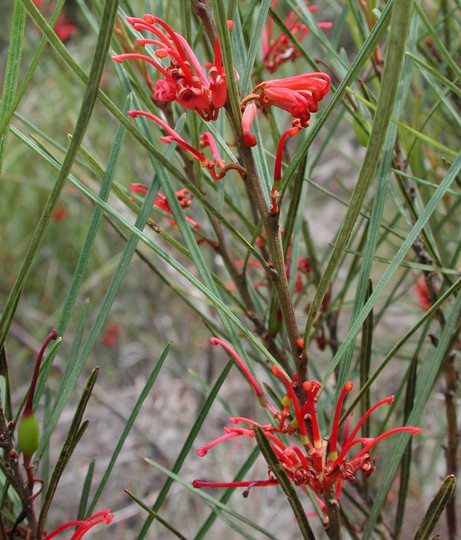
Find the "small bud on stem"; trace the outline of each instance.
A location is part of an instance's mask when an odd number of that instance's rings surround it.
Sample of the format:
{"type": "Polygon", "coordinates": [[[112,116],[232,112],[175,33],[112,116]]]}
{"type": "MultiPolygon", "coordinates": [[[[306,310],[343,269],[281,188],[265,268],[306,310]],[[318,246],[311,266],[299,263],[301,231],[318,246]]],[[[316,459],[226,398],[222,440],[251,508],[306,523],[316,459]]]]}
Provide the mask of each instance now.
{"type": "Polygon", "coordinates": [[[23,455],[24,465],[27,475],[29,487],[32,489],[36,480],[32,473],[31,459],[33,455],[38,449],[40,440],[40,435],[38,422],[33,410],[33,402],[41,364],[46,348],[51,341],[57,339],[58,335],[57,330],[53,329],[45,340],[39,353],[36,362],[25,407],[18,424],[18,441],[20,449],[23,455]]]}

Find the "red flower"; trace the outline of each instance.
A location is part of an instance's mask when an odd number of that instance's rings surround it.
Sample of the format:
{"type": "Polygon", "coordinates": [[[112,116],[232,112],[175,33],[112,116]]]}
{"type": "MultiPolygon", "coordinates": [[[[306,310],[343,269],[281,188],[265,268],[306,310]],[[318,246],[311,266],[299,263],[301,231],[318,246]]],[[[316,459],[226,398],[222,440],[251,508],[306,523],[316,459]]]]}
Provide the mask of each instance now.
{"type": "MultiPolygon", "coordinates": [[[[317,395],[321,387],[319,382],[313,381],[304,382],[302,387],[306,396],[304,403],[300,402],[295,392],[296,380],[290,381],[287,376],[274,365],[272,369],[274,375],[282,379],[287,391],[282,401],[283,410],[279,411],[265,398],[261,388],[237,354],[229,345],[217,338],[211,338],[211,344],[220,345],[228,351],[238,363],[257,395],[259,403],[273,415],[276,424],[261,425],[250,419],[238,417],[229,419],[233,426],[225,427],[223,436],[197,450],[198,456],[205,456],[212,447],[226,440],[242,436],[254,438],[253,426],[257,425],[263,429],[271,444],[273,450],[291,481],[304,489],[309,488],[318,496],[324,496],[334,488],[336,497],[340,496],[343,480],[354,481],[356,472],[361,471],[368,477],[374,470],[374,461],[370,454],[370,450],[385,438],[399,432],[406,431],[414,435],[422,430],[414,427],[400,427],[391,429],[373,438],[357,437],[359,430],[375,409],[382,405],[393,401],[394,395],[381,400],[367,411],[350,434],[345,433],[342,445],[338,449],[338,436],[341,411],[346,394],[352,390],[353,386],[352,382],[346,382],[336,405],[331,433],[327,436],[321,436],[316,408],[317,395]],[[346,457],[356,445],[363,446],[351,459],[346,457]],[[287,436],[297,438],[294,443],[288,445],[284,442],[287,436]],[[306,426],[310,425],[310,435],[306,426]],[[283,434],[283,439],[278,437],[283,434]]],[[[268,479],[263,480],[236,482],[208,482],[194,479],[193,487],[247,487],[246,495],[251,487],[274,485],[279,482],[269,473],[268,479]]]]}
{"type": "Polygon", "coordinates": [[[59,222],[65,221],[68,217],[68,212],[66,208],[62,206],[57,206],[54,210],[52,216],[54,221],[59,222]]]}
{"type": "Polygon", "coordinates": [[[178,133],[159,117],[145,111],[129,111],[128,115],[135,119],[138,116],[146,116],[161,126],[168,134],[160,138],[161,141],[167,144],[174,142],[178,144],[191,158],[199,161],[201,166],[207,168],[211,173],[215,180],[219,180],[227,173],[223,172],[224,166],[224,162],[218,154],[218,149],[211,133],[207,132],[201,136],[202,144],[210,147],[213,153],[213,161],[209,160],[203,153],[196,149],[183,139],[178,133]],[[220,172],[216,169],[222,169],[220,172]]]}
{"type": "Polygon", "coordinates": [[[188,143],[175,131],[165,122],[157,116],[145,111],[136,110],[128,112],[128,115],[134,118],[138,116],[144,116],[158,123],[169,135],[160,137],[161,141],[167,144],[174,142],[178,144],[192,159],[198,160],[201,166],[207,168],[215,180],[219,180],[223,178],[229,169],[235,169],[242,177],[246,173],[245,169],[237,163],[231,163],[226,166],[224,160],[220,157],[216,143],[211,133],[207,132],[201,135],[201,146],[210,148],[212,154],[213,160],[208,159],[203,153],[192,146],[188,143]]]}
{"type": "MultiPolygon", "coordinates": [[[[191,204],[192,196],[187,189],[182,189],[175,192],[181,207],[184,209],[189,207],[191,204]]],[[[158,193],[154,202],[154,205],[161,209],[168,214],[173,214],[166,198],[162,193],[158,193]]],[[[146,194],[148,189],[147,185],[139,183],[134,183],[130,185],[130,190],[135,193],[146,194]]],[[[200,233],[201,229],[197,222],[186,215],[186,221],[200,233]]],[[[168,218],[169,223],[175,227],[176,223],[173,219],[168,218]]]]}
{"type": "Polygon", "coordinates": [[[73,20],[60,13],[53,28],[54,31],[60,40],[64,43],[68,41],[75,33],[77,33],[78,29],[76,25],[73,20]]]}
{"type": "Polygon", "coordinates": [[[152,99],[169,103],[175,101],[187,109],[195,110],[204,120],[216,120],[219,110],[225,104],[227,97],[226,75],[223,67],[219,40],[215,44],[215,59],[213,63],[207,64],[208,72],[203,68],[189,45],[183,36],[173,31],[170,26],[161,19],[151,15],[145,15],[143,19],[131,17],[127,17],[127,21],[138,31],[146,30],[155,35],[154,39],[137,39],[136,43],[143,47],[147,45],[153,45],[158,47],[154,54],[159,59],[169,58],[170,62],[169,66],[165,67],[148,55],[136,53],[127,53],[114,56],[113,60],[120,63],[128,58],[144,60],[154,66],[164,78],[158,78],[152,99]]]}
{"type": "Polygon", "coordinates": [[[107,326],[103,335],[102,340],[104,344],[109,347],[114,347],[117,343],[121,329],[120,323],[115,322],[110,322],[107,326]]]}
{"type": "Polygon", "coordinates": [[[278,213],[277,199],[280,194],[281,184],[283,150],[287,138],[292,137],[298,133],[300,129],[308,127],[310,120],[310,113],[318,111],[318,102],[324,98],[330,89],[330,77],[322,72],[315,72],[281,79],[275,79],[262,82],[254,88],[252,93],[244,98],[241,103],[243,109],[242,122],[242,127],[245,145],[251,147],[257,144],[256,137],[250,132],[251,126],[258,108],[267,109],[272,106],[278,107],[290,113],[294,119],[291,127],[282,134],[277,148],[274,172],[274,184],[271,192],[272,206],[270,210],[271,215],[278,213]]]}
{"type": "Polygon", "coordinates": [[[70,540],[81,540],[86,533],[97,524],[103,523],[110,524],[114,518],[114,516],[109,509],[97,513],[85,520],[81,521],[71,521],[61,526],[51,533],[46,536],[43,540],[50,540],[66,529],[74,527],[78,527],[77,528],[70,538],[70,540]]]}
{"type": "MultiPolygon", "coordinates": [[[[267,24],[268,25],[264,27],[262,37],[263,62],[266,70],[273,74],[282,64],[289,61],[293,61],[301,56],[300,52],[296,48],[292,43],[286,34],[282,33],[274,39],[273,32],[273,21],[270,17],[267,24]]],[[[309,28],[299,20],[294,11],[291,11],[284,23],[297,41],[301,41],[309,32],[309,28]]],[[[332,23],[327,22],[318,23],[319,28],[323,28],[327,29],[332,27],[332,23]]],[[[317,11],[317,6],[306,6],[311,13],[317,11]]],[[[273,0],[271,8],[276,9],[277,0],[273,0]]]]}
{"type": "MultiPolygon", "coordinates": [[[[427,284],[425,276],[423,274],[417,281],[413,286],[413,287],[417,294],[419,299],[419,304],[421,308],[425,311],[429,310],[432,307],[434,300],[431,296],[431,294],[427,284]]],[[[437,293],[440,289],[440,285],[437,285],[436,287],[437,293]]]]}
{"type": "Polygon", "coordinates": [[[312,271],[310,260],[308,257],[304,258],[299,257],[298,260],[298,269],[302,272],[308,274],[312,271]]]}
{"type": "MultiPolygon", "coordinates": [[[[54,31],[60,40],[64,43],[70,39],[70,37],[76,33],[78,29],[74,21],[70,18],[65,15],[64,10],[62,10],[58,16],[53,28],[54,31]]],[[[44,15],[49,15],[54,8],[51,4],[45,7],[44,8],[42,0],[33,0],[34,4],[41,10],[44,15]]]]}
{"type": "Polygon", "coordinates": [[[290,113],[294,119],[292,127],[284,136],[293,136],[299,129],[308,127],[311,113],[318,111],[318,103],[328,94],[330,87],[330,77],[322,72],[315,72],[279,79],[275,79],[262,82],[254,88],[252,93],[243,100],[241,105],[245,107],[242,122],[246,146],[252,146],[256,145],[256,139],[250,132],[251,124],[258,108],[268,109],[272,106],[278,107],[290,113]]]}

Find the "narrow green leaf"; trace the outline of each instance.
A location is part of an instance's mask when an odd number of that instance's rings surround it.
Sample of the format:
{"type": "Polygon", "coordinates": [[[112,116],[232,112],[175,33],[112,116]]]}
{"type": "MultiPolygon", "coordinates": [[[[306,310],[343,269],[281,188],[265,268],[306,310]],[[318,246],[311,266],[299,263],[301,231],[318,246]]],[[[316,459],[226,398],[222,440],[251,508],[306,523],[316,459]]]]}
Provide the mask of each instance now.
{"type": "MultiPolygon", "coordinates": [[[[258,447],[255,447],[244,464],[242,466],[232,481],[242,481],[245,475],[250,469],[260,454],[258,447]]],[[[212,512],[197,533],[194,538],[194,540],[200,540],[205,537],[214,522],[218,516],[217,512],[212,512]]],[[[229,500],[231,496],[235,491],[235,489],[229,488],[225,492],[219,500],[221,504],[226,505],[229,500]]]]}
{"type": "MultiPolygon", "coordinates": [[[[404,521],[404,516],[406,503],[408,496],[408,489],[410,477],[410,473],[412,458],[412,441],[411,439],[402,459],[400,478],[399,493],[397,509],[393,537],[398,540],[404,521]]],[[[405,395],[404,418],[404,423],[406,423],[414,404],[415,393],[416,389],[417,375],[418,359],[416,355],[412,359],[409,369],[406,393],[405,395]]]]}
{"type": "Polygon", "coordinates": [[[263,193],[267,204],[270,202],[270,193],[273,183],[272,175],[271,175],[266,157],[265,142],[261,130],[258,118],[255,118],[252,129],[257,141],[257,145],[251,149],[258,177],[260,180],[263,193]]]}
{"type": "Polygon", "coordinates": [[[293,486],[284,469],[271,446],[269,441],[262,428],[258,426],[254,426],[255,437],[259,448],[271,471],[277,479],[284,492],[289,503],[292,509],[302,536],[304,539],[315,540],[315,537],[307,519],[306,514],[293,486]]]}
{"type": "Polygon", "coordinates": [[[258,532],[264,537],[270,538],[272,540],[279,540],[274,536],[264,527],[259,526],[254,522],[242,515],[232,510],[228,505],[224,505],[218,500],[211,496],[203,490],[194,488],[192,484],[184,480],[171,470],[164,467],[160,464],[146,457],[145,461],[162,473],[166,475],[171,483],[176,482],[194,493],[195,495],[199,497],[213,508],[220,510],[228,514],[242,523],[251,527],[258,532]]]}
{"type": "MultiPolygon", "coordinates": [[[[168,278],[168,276],[158,264],[146,256],[144,250],[137,248],[136,250],[136,254],[148,267],[174,294],[178,295],[182,302],[186,305],[202,319],[208,327],[213,329],[212,333],[215,334],[220,332],[215,323],[211,318],[206,316],[203,311],[202,306],[197,303],[195,298],[188,296],[188,288],[182,287],[176,280],[168,278]]],[[[127,236],[118,224],[112,218],[108,218],[109,222],[119,235],[126,241],[127,236]]]]}
{"type": "MultiPolygon", "coordinates": [[[[190,192],[204,208],[220,222],[244,245],[245,249],[250,250],[257,259],[261,259],[260,254],[243,236],[214,206],[193,183],[182,172],[177,169],[171,161],[166,158],[164,152],[158,150],[127,117],[100,89],[98,92],[98,98],[101,102],[114,117],[155,159],[159,164],[176,177],[181,184],[190,191],[190,192]]],[[[49,27],[43,17],[32,2],[32,0],[21,0],[27,3],[33,16],[35,23],[46,36],[60,60],[66,64],[77,76],[84,84],[88,84],[88,76],[69,53],[65,47],[49,27]]],[[[260,262],[264,262],[263,258],[260,262]]]]}
{"type": "MultiPolygon", "coordinates": [[[[102,17],[104,24],[101,25],[85,92],[73,136],[61,168],[35,231],[16,280],[5,305],[0,322],[0,347],[3,346],[26,281],[34,261],[39,251],[53,212],[77,154],[79,146],[82,141],[92,114],[98,93],[98,88],[104,68],[118,6],[118,0],[106,0],[102,17]]],[[[21,0],[27,10],[33,10],[38,11],[32,0],[21,0]]]]}
{"type": "Polygon", "coordinates": [[[411,18],[413,1],[399,2],[394,4],[389,40],[378,102],[377,110],[373,124],[368,147],[349,206],[334,247],[310,307],[304,333],[304,342],[307,347],[316,316],[320,312],[320,308],[331,281],[338,267],[357,220],[366,195],[373,179],[382,150],[382,146],[386,136],[396,96],[407,36],[411,18]]]}
{"type": "Polygon", "coordinates": [[[90,492],[92,486],[92,482],[95,468],[95,461],[94,459],[90,461],[85,479],[82,488],[77,516],[77,520],[84,520],[87,514],[86,510],[90,492]]]}
{"type": "MultiPolygon", "coordinates": [[[[186,220],[186,217],[175,193],[174,187],[165,169],[154,156],[150,155],[151,161],[153,167],[158,181],[167,200],[175,222],[179,227],[182,237],[191,256],[197,270],[207,290],[215,295],[217,298],[221,299],[221,294],[211,274],[208,264],[201,252],[189,225],[186,220]]],[[[247,355],[235,330],[228,317],[227,317],[220,311],[218,311],[225,332],[228,336],[231,343],[242,358],[247,359],[247,355]]],[[[137,121],[146,137],[148,141],[150,137],[145,118],[140,116],[137,121]]],[[[227,24],[226,31],[228,33],[227,24]]],[[[264,348],[260,343],[260,347],[264,348]]]]}
{"type": "Polygon", "coordinates": [[[143,503],[141,500],[128,490],[124,490],[127,495],[134,501],[154,519],[160,523],[176,537],[182,540],[187,540],[187,537],[181,534],[178,530],[165,520],[156,512],[143,503]]]}
{"type": "MultiPolygon", "coordinates": [[[[39,63],[47,42],[46,38],[43,37],[36,51],[33,59],[20,85],[9,104],[9,110],[7,110],[7,101],[2,101],[1,111],[5,114],[0,114],[0,135],[3,135],[7,128],[26,91],[34,73],[39,63]]],[[[52,14],[50,18],[50,25],[52,28],[58,18],[65,0],[58,0],[55,6],[52,14]]],[[[14,3],[20,5],[17,1],[14,3]]]]}
{"type": "MultiPolygon", "coordinates": [[[[294,180],[292,193],[290,195],[290,206],[288,210],[284,230],[283,245],[285,260],[288,256],[290,244],[288,238],[301,238],[302,230],[305,218],[304,213],[302,210],[305,206],[307,198],[307,185],[303,180],[307,162],[307,157],[302,162],[294,180]]],[[[289,282],[291,294],[294,294],[296,278],[298,271],[298,266],[297,262],[302,253],[301,242],[292,242],[291,247],[291,260],[289,282]]]]}
{"type": "MultiPolygon", "coordinates": [[[[327,381],[344,354],[346,349],[353,340],[360,329],[360,326],[378,299],[381,293],[391,279],[396,269],[402,262],[414,242],[418,237],[422,229],[428,221],[432,213],[444,195],[446,190],[454,180],[461,169],[461,152],[453,163],[443,180],[414,225],[389,266],[376,286],[374,291],[365,305],[347,334],[325,376],[323,384],[327,381]]],[[[456,285],[450,289],[453,291],[459,286],[459,280],[457,280],[456,285]]],[[[420,321],[424,320],[428,315],[429,311],[420,321]]],[[[434,313],[431,308],[431,313],[434,313]]]]}
{"type": "Polygon", "coordinates": [[[457,111],[452,104],[450,98],[450,93],[445,89],[440,88],[435,82],[433,78],[429,76],[426,72],[422,71],[421,70],[421,74],[428,85],[428,87],[432,88],[432,92],[439,97],[441,103],[443,104],[445,111],[447,111],[451,117],[451,120],[453,124],[457,125],[457,129],[459,130],[461,126],[461,120],[460,116],[457,111]]]}
{"type": "Polygon", "coordinates": [[[343,420],[352,412],[359,402],[363,394],[377,379],[380,374],[387,365],[396,355],[403,345],[408,342],[409,338],[416,333],[419,328],[433,318],[436,311],[438,309],[452,296],[456,294],[459,289],[461,289],[461,276],[448,290],[439,297],[437,301],[402,337],[391,349],[385,356],[381,363],[369,377],[356,398],[351,403],[348,409],[344,415],[343,420]]]}
{"type": "MultiPolygon", "coordinates": [[[[392,117],[391,122],[400,128],[404,131],[414,136],[416,140],[424,142],[430,146],[439,150],[440,150],[450,156],[456,156],[457,152],[451,148],[441,143],[436,139],[425,134],[421,131],[410,126],[405,122],[392,117]]],[[[350,93],[357,99],[361,102],[367,105],[371,110],[376,111],[376,105],[367,100],[353,90],[349,89],[350,93]]]]}
{"type": "Polygon", "coordinates": [[[1,384],[0,401],[0,407],[2,407],[6,419],[9,420],[12,418],[11,398],[11,386],[10,375],[7,358],[6,349],[4,345],[0,350],[0,380],[1,384]]]}
{"type": "MultiPolygon", "coordinates": [[[[429,398],[440,371],[441,366],[449,353],[448,349],[452,341],[452,335],[455,328],[461,319],[461,295],[458,294],[453,306],[447,317],[445,326],[440,336],[438,344],[433,354],[425,360],[419,371],[415,403],[408,420],[408,424],[417,426],[419,424],[429,398]]],[[[385,468],[385,473],[380,487],[369,515],[364,532],[364,539],[372,538],[374,528],[383,506],[392,483],[395,474],[409,439],[408,433],[396,435],[394,440],[393,451],[385,468]]]]}
{"type": "Polygon", "coordinates": [[[88,517],[92,514],[110,476],[128,435],[147,396],[148,396],[169,352],[171,347],[171,343],[169,343],[164,350],[147,380],[137,400],[122,432],[101,480],[99,483],[91,503],[86,512],[86,517],[88,517]]]}
{"type": "Polygon", "coordinates": [[[298,148],[291,162],[284,175],[284,182],[283,191],[285,191],[287,185],[290,181],[292,176],[295,172],[301,160],[322,128],[331,113],[341,101],[353,80],[364,63],[371,55],[377,44],[384,34],[390,21],[390,15],[394,4],[393,0],[390,0],[385,6],[377,22],[350,67],[347,73],[338,86],[332,98],[313,126],[309,127],[307,138],[298,148]]]}
{"type": "MultiPolygon", "coordinates": [[[[98,231],[104,214],[102,207],[96,206],[94,210],[88,230],[87,236],[80,255],[67,298],[64,305],[58,327],[58,331],[61,335],[65,330],[73,309],[83,278],[85,274],[98,231]]],[[[120,125],[117,131],[108,161],[106,169],[98,196],[103,201],[107,201],[112,187],[117,162],[125,135],[125,128],[120,125]]],[[[131,99],[128,97],[125,103],[124,111],[127,112],[131,104],[131,99]]]]}
{"type": "MultiPolygon", "coordinates": [[[[229,308],[223,300],[217,296],[205,286],[190,272],[167,252],[150,238],[143,234],[138,228],[117,212],[108,204],[102,201],[72,175],[68,179],[90,200],[101,207],[108,214],[112,216],[129,231],[136,236],[156,254],[160,256],[163,260],[182,275],[195,287],[207,297],[213,305],[227,317],[247,338],[264,357],[274,364],[279,365],[275,359],[266,349],[254,335],[229,308]]],[[[31,146],[34,145],[18,131],[13,127],[14,132],[31,146]]],[[[48,161],[53,164],[53,160],[48,161]]]]}
{"type": "Polygon", "coordinates": [[[88,424],[87,421],[82,422],[83,415],[91,395],[99,372],[99,368],[95,368],[90,376],[78,405],[60,454],[46,490],[38,521],[37,529],[40,535],[44,532],[46,518],[56,491],[58,484],[70,458],[88,424]]]}
{"type": "Polygon", "coordinates": [[[461,97],[461,90],[458,86],[448,79],[439,71],[428,64],[416,56],[409,52],[406,52],[406,56],[429,73],[434,77],[439,80],[442,84],[448,88],[454,93],[461,97]]]}
{"type": "Polygon", "coordinates": [[[230,33],[227,24],[227,17],[224,2],[217,0],[211,0],[210,4],[212,7],[217,31],[222,53],[223,62],[227,76],[226,78],[228,94],[228,98],[231,106],[232,113],[237,120],[241,115],[240,110],[239,90],[236,79],[233,75],[234,71],[233,51],[230,33]]]}
{"type": "Polygon", "coordinates": [[[268,12],[272,2],[272,0],[262,0],[259,7],[259,11],[255,26],[254,26],[250,43],[246,52],[246,63],[244,72],[242,75],[241,86],[242,94],[245,95],[249,94],[251,89],[251,76],[254,69],[254,64],[256,57],[256,55],[260,49],[262,31],[268,16],[268,12]]]}
{"type": "MultiPolygon", "coordinates": [[[[69,400],[84,366],[84,359],[78,357],[78,353],[83,337],[85,325],[88,316],[89,304],[87,301],[82,310],[78,323],[62,382],[55,400],[50,416],[46,416],[45,428],[42,435],[39,449],[36,456],[39,460],[49,444],[51,436],[65,407],[69,400]]],[[[47,374],[51,366],[51,361],[48,361],[43,375],[40,379],[40,388],[36,389],[38,394],[45,386],[47,379],[47,374]]],[[[52,359],[54,354],[47,355],[52,359]]]]}
{"type": "MultiPolygon", "coordinates": [[[[412,269],[425,272],[432,272],[439,273],[443,275],[452,276],[457,276],[459,273],[457,269],[453,267],[441,267],[436,265],[430,264],[425,264],[417,262],[403,260],[399,265],[401,268],[405,268],[412,269]]],[[[383,263],[389,266],[392,262],[392,260],[388,258],[375,255],[372,256],[373,261],[383,263]]],[[[345,253],[359,256],[361,259],[365,256],[363,251],[352,249],[346,248],[345,253]]]]}
{"type": "MultiPolygon", "coordinates": [[[[373,335],[373,310],[371,310],[364,322],[362,328],[362,336],[360,356],[360,385],[362,389],[369,378],[372,351],[373,335]]],[[[370,409],[371,403],[369,390],[366,390],[362,398],[360,404],[362,416],[370,409]]],[[[363,426],[361,432],[363,437],[369,437],[369,420],[367,420],[363,426]]],[[[373,286],[370,279],[365,302],[371,295],[373,290],[373,286]]]]}
{"type": "MultiPolygon", "coordinates": [[[[197,418],[193,425],[171,470],[172,474],[177,474],[180,470],[202,426],[208,415],[209,411],[217,396],[219,390],[225,381],[234,362],[231,359],[226,365],[213,387],[197,416],[197,418]]],[[[152,508],[154,512],[158,512],[166,497],[174,481],[170,476],[160,491],[152,508]]],[[[148,530],[154,518],[150,515],[146,520],[139,534],[138,540],[143,540],[148,532],[148,530]]]]}
{"type": "Polygon", "coordinates": [[[441,515],[454,492],[456,484],[456,478],[454,475],[450,475],[445,478],[433,500],[431,502],[426,513],[423,518],[414,536],[414,540],[428,540],[432,532],[440,519],[441,515]]]}
{"type": "MultiPolygon", "coordinates": [[[[233,48],[233,54],[234,62],[237,73],[241,74],[244,73],[247,60],[246,58],[247,50],[246,40],[244,34],[244,28],[242,28],[242,22],[240,14],[240,10],[235,10],[234,17],[228,19],[233,21],[233,27],[231,33],[231,41],[233,48]]],[[[246,19],[243,25],[250,23],[253,18],[249,15],[246,19]]],[[[249,10],[248,13],[256,13],[256,2],[253,2],[253,11],[249,10]]]]}
{"type": "MultiPolygon", "coordinates": [[[[397,137],[397,126],[388,124],[391,114],[398,116],[406,100],[409,90],[412,72],[408,69],[404,70],[400,76],[401,67],[396,67],[396,71],[384,71],[378,106],[381,110],[377,111],[376,115],[386,115],[385,123],[379,126],[375,120],[370,137],[369,145],[382,144],[382,149],[376,149],[375,160],[381,154],[381,161],[377,169],[377,185],[367,229],[367,234],[363,257],[361,262],[351,318],[351,326],[364,304],[364,300],[369,289],[369,283],[372,267],[374,254],[377,248],[382,224],[391,166],[394,155],[395,142],[397,137]],[[395,92],[395,103],[381,98],[382,92],[387,93],[391,91],[395,92]],[[375,138],[373,134],[375,129],[381,131],[381,137],[375,138]]],[[[352,343],[341,363],[337,385],[336,398],[338,398],[340,391],[349,375],[354,349],[354,343],[352,343]]],[[[366,164],[367,158],[374,159],[367,151],[363,165],[359,175],[358,184],[362,180],[369,185],[373,179],[375,166],[372,162],[366,164]],[[366,174],[365,169],[370,164],[371,166],[369,179],[365,180],[366,174]]],[[[406,40],[406,35],[401,37],[401,41],[395,54],[402,64],[406,40]]],[[[410,47],[415,47],[414,28],[408,39],[410,47]]],[[[348,210],[348,215],[354,201],[355,189],[348,210]]],[[[392,29],[395,33],[403,31],[402,27],[392,29]]],[[[335,243],[335,249],[342,232],[341,230],[335,243]]],[[[393,55],[385,61],[396,61],[393,55]]],[[[365,193],[362,193],[360,207],[363,203],[365,193]]],[[[355,211],[357,217],[358,207],[355,211]]],[[[407,22],[409,31],[409,19],[407,22]]],[[[344,222],[348,221],[346,216],[344,222]]],[[[392,40],[392,33],[389,39],[392,40]]]]}
{"type": "MultiPolygon", "coordinates": [[[[20,2],[15,1],[13,9],[9,48],[2,94],[1,98],[0,119],[3,128],[0,132],[0,177],[2,171],[5,155],[7,134],[8,110],[15,98],[19,76],[23,46],[24,35],[26,14],[24,9],[20,2]]],[[[2,14],[3,19],[6,14],[2,14]]]]}
{"type": "Polygon", "coordinates": [[[415,9],[418,15],[423,23],[427,29],[433,41],[435,46],[441,53],[443,57],[453,72],[454,76],[459,80],[461,79],[461,69],[460,67],[452,55],[447,50],[442,41],[438,33],[433,25],[425,13],[419,2],[415,2],[415,9]]]}

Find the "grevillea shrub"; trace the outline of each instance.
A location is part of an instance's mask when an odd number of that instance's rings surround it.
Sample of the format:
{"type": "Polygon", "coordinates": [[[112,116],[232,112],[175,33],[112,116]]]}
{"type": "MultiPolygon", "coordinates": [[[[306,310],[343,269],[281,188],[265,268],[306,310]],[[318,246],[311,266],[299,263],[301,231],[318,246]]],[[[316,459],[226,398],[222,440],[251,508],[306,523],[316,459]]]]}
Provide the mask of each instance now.
{"type": "Polygon", "coordinates": [[[0,32],[1,42],[6,44],[0,115],[1,220],[0,415],[0,539],[100,538],[327,538],[457,538],[459,515],[455,497],[459,456],[460,252],[461,156],[459,152],[461,13],[457,1],[325,1],[314,5],[301,0],[222,1],[216,0],[65,2],[22,0],[13,2],[0,32]]]}

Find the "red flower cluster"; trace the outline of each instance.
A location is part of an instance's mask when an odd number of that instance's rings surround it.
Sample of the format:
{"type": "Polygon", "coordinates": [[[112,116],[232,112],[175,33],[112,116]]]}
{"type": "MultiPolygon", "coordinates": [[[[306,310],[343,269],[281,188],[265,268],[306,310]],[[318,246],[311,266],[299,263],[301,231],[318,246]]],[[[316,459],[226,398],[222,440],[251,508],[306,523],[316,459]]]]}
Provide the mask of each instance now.
{"type": "MultiPolygon", "coordinates": [[[[192,196],[187,189],[182,189],[175,192],[181,207],[184,209],[189,207],[191,204],[192,196]]],[[[173,214],[166,198],[162,193],[158,193],[153,205],[161,209],[168,214],[173,214]]],[[[148,186],[140,183],[134,183],[130,185],[130,190],[135,193],[139,193],[143,195],[147,194],[148,186]]],[[[201,233],[201,229],[197,222],[186,215],[186,221],[194,228],[201,233]]],[[[173,219],[168,218],[169,223],[175,227],[176,223],[173,219]]]]}
{"type": "Polygon", "coordinates": [[[275,79],[262,82],[255,87],[252,93],[244,98],[240,104],[243,110],[242,121],[242,127],[245,145],[251,147],[257,144],[256,138],[250,131],[257,109],[269,109],[272,105],[290,113],[294,119],[291,127],[281,135],[277,149],[274,171],[274,185],[271,191],[272,206],[269,214],[275,214],[279,211],[277,200],[281,188],[282,162],[284,146],[287,138],[296,135],[301,129],[309,126],[311,112],[318,112],[318,103],[326,96],[330,89],[330,77],[322,72],[316,72],[280,79],[275,79]]]}
{"type": "MultiPolygon", "coordinates": [[[[292,381],[274,365],[272,369],[274,375],[281,378],[286,388],[286,393],[282,401],[283,409],[279,410],[267,400],[261,388],[237,354],[228,344],[218,338],[211,338],[211,343],[222,347],[231,354],[249,381],[257,396],[260,405],[269,411],[274,418],[275,424],[261,425],[250,419],[239,417],[228,418],[232,425],[224,428],[224,435],[196,451],[199,456],[205,456],[210,449],[223,441],[242,436],[254,439],[253,425],[263,429],[271,444],[273,450],[291,481],[304,489],[309,488],[318,496],[323,496],[335,489],[336,498],[339,498],[344,480],[351,482],[355,481],[355,475],[359,470],[369,477],[375,467],[375,463],[369,451],[385,438],[399,432],[406,431],[414,435],[422,430],[414,427],[399,427],[391,429],[373,438],[358,437],[359,431],[366,420],[379,406],[393,402],[394,396],[390,396],[379,401],[366,412],[349,434],[347,423],[341,448],[338,448],[338,438],[341,409],[346,396],[353,388],[352,382],[346,382],[336,404],[331,433],[327,436],[321,436],[316,408],[317,395],[321,387],[320,383],[308,380],[301,385],[306,397],[304,402],[300,401],[295,391],[298,384],[296,378],[292,381]],[[296,437],[297,441],[288,445],[281,439],[280,435],[296,437]],[[356,445],[363,446],[351,459],[346,457],[356,445]]],[[[210,482],[194,479],[193,487],[246,487],[245,496],[252,487],[276,485],[277,481],[269,471],[269,479],[238,482],[210,482]]]]}
{"type": "Polygon", "coordinates": [[[141,59],[154,66],[163,77],[157,80],[152,98],[157,101],[170,102],[175,101],[187,109],[195,110],[204,120],[216,120],[220,108],[224,106],[227,98],[227,92],[226,77],[223,65],[219,40],[215,44],[215,58],[213,63],[207,65],[207,73],[202,66],[186,40],[181,34],[173,31],[169,25],[160,18],[146,14],[143,19],[131,17],[127,17],[127,21],[138,31],[145,30],[154,34],[155,38],[137,39],[136,43],[141,46],[152,45],[158,47],[154,53],[157,59],[169,59],[170,64],[166,67],[146,54],[134,53],[129,53],[113,56],[113,60],[120,63],[126,59],[141,59]]]}
{"type": "MultiPolygon", "coordinates": [[[[283,64],[289,61],[293,61],[301,56],[300,52],[295,47],[286,34],[282,33],[275,38],[273,28],[274,23],[272,18],[269,18],[267,25],[264,27],[262,37],[263,62],[266,70],[273,73],[283,64]]],[[[297,41],[301,41],[310,31],[306,25],[300,22],[294,11],[291,11],[284,23],[297,41]]],[[[320,22],[317,27],[327,29],[332,27],[332,22],[320,22]]],[[[318,6],[306,6],[311,13],[317,11],[318,6]]],[[[276,9],[277,0],[273,0],[271,7],[276,9]]]]}
{"type": "Polygon", "coordinates": [[[255,87],[250,95],[246,96],[241,104],[244,109],[242,121],[242,125],[246,146],[256,146],[256,138],[250,132],[250,128],[258,108],[268,109],[272,106],[280,108],[290,113],[294,119],[291,128],[283,136],[292,136],[302,128],[308,127],[311,113],[318,111],[318,103],[328,94],[330,87],[330,77],[322,72],[315,72],[279,79],[275,79],[262,82],[255,87]]]}

